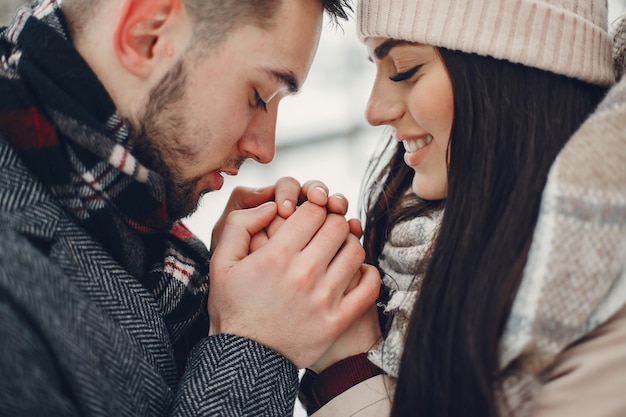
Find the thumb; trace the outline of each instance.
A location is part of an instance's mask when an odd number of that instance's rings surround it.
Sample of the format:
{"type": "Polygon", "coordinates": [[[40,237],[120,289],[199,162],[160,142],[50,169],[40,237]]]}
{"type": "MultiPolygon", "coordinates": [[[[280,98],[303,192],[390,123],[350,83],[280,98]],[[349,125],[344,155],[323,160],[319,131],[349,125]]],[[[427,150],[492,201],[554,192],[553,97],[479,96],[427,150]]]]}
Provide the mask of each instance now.
{"type": "Polygon", "coordinates": [[[249,253],[249,249],[252,236],[253,236],[268,226],[277,214],[277,206],[275,202],[268,202],[254,208],[238,210],[231,212],[226,219],[221,239],[216,247],[212,257],[212,264],[216,262],[224,267],[229,266],[246,257],[249,253]]]}
{"type": "Polygon", "coordinates": [[[274,186],[267,186],[259,188],[254,188],[239,186],[232,193],[230,202],[233,210],[251,208],[259,206],[266,202],[270,201],[274,199],[274,186]]]}
{"type": "Polygon", "coordinates": [[[350,317],[351,321],[363,315],[368,308],[375,304],[379,294],[381,282],[380,274],[377,268],[371,265],[363,264],[360,269],[360,278],[357,284],[352,283],[353,287],[346,293],[342,301],[342,312],[344,317],[350,317]]]}

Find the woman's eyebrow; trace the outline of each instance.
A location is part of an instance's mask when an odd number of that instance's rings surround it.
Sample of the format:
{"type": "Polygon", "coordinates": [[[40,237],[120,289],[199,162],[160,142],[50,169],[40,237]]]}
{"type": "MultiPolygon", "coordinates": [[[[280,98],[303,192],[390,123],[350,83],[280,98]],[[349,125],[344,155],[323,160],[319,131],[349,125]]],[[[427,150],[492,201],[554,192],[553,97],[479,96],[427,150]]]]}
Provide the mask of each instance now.
{"type": "Polygon", "coordinates": [[[403,40],[394,39],[390,39],[383,42],[382,44],[375,48],[373,52],[376,59],[381,60],[385,58],[390,52],[393,48],[397,46],[401,46],[406,44],[410,44],[410,42],[403,40]]]}

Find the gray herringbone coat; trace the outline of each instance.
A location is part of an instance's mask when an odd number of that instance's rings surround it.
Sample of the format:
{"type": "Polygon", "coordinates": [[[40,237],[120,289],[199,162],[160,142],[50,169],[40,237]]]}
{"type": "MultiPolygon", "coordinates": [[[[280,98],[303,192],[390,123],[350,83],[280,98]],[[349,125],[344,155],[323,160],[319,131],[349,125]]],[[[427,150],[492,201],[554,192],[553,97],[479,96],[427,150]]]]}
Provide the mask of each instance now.
{"type": "Polygon", "coordinates": [[[284,358],[256,343],[239,337],[223,335],[204,339],[193,351],[183,376],[179,378],[167,330],[153,298],[142,286],[108,255],[106,251],[66,214],[44,188],[26,169],[8,144],[0,136],[0,416],[195,416],[199,415],[240,416],[247,415],[280,416],[292,414],[297,387],[297,369],[284,358]]]}

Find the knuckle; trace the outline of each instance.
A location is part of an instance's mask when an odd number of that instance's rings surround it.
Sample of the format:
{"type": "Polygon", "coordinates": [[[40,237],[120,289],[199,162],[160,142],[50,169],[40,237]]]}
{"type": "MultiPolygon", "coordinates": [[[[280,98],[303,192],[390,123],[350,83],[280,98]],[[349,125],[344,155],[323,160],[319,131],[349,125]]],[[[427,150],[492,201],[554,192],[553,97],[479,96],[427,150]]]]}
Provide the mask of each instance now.
{"type": "Polygon", "coordinates": [[[345,329],[347,320],[345,316],[340,314],[330,314],[327,318],[325,327],[329,335],[334,339],[340,335],[345,329]]]}
{"type": "Polygon", "coordinates": [[[311,188],[317,186],[321,186],[325,187],[325,185],[322,181],[318,180],[307,180],[303,186],[305,188],[311,188]]]}
{"type": "Polygon", "coordinates": [[[226,222],[229,223],[236,223],[236,220],[240,218],[241,218],[242,212],[242,210],[233,210],[229,212],[226,217],[226,222]]]}
{"type": "MultiPolygon", "coordinates": [[[[317,281],[316,276],[315,266],[311,264],[303,264],[298,272],[294,277],[294,282],[298,289],[305,291],[308,291],[315,283],[317,281]]],[[[314,299],[316,294],[313,294],[314,299]]]]}
{"type": "Polygon", "coordinates": [[[239,185],[240,186],[236,186],[231,193],[231,200],[235,200],[246,193],[249,189],[246,187],[239,185]]]}
{"type": "Polygon", "coordinates": [[[291,184],[300,187],[300,184],[298,180],[297,181],[294,177],[288,176],[287,176],[280,178],[277,182],[277,184],[291,184]]]}
{"type": "Polygon", "coordinates": [[[326,210],[325,208],[307,201],[303,203],[300,207],[301,207],[301,209],[305,210],[307,215],[313,217],[327,216],[326,215],[326,210]]]}
{"type": "Polygon", "coordinates": [[[301,187],[299,182],[295,178],[291,177],[283,177],[278,180],[275,185],[276,193],[283,195],[287,194],[294,194],[297,196],[300,192],[301,187]]]}
{"type": "Polygon", "coordinates": [[[272,265],[279,270],[285,269],[285,265],[287,261],[288,257],[286,248],[280,245],[276,245],[270,250],[265,251],[261,260],[259,261],[266,265],[272,265]]]}
{"type": "Polygon", "coordinates": [[[344,248],[344,250],[348,251],[348,254],[356,259],[361,263],[365,260],[365,250],[357,239],[352,239],[350,236],[346,241],[344,248]]]}
{"type": "Polygon", "coordinates": [[[340,232],[344,235],[348,236],[350,229],[349,224],[344,217],[338,214],[328,214],[326,222],[334,228],[338,233],[340,232]]]}

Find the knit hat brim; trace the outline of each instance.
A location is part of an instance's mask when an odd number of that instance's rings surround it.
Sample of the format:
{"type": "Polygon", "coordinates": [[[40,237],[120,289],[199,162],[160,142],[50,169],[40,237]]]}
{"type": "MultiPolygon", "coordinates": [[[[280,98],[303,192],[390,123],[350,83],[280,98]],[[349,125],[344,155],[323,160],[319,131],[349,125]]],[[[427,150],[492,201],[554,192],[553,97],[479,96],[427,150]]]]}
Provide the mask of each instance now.
{"type": "Polygon", "coordinates": [[[358,35],[361,40],[371,37],[392,38],[488,56],[534,67],[601,85],[612,85],[615,80],[611,55],[612,45],[607,29],[607,10],[605,2],[584,0],[577,1],[503,0],[438,0],[434,1],[410,0],[360,0],[357,8],[358,24],[358,35]]]}

